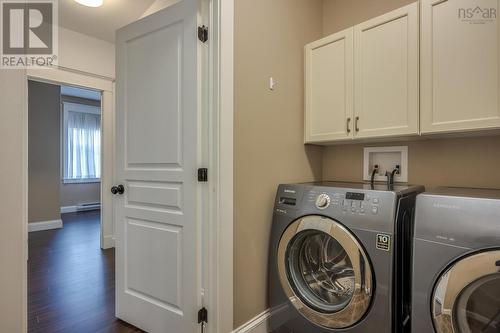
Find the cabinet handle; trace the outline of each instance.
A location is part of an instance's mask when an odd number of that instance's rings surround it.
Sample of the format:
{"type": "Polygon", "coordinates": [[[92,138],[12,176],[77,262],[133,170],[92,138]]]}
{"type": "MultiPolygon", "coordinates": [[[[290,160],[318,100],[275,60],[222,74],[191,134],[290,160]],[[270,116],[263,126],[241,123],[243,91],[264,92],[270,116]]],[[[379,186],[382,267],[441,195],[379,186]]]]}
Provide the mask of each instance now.
{"type": "Polygon", "coordinates": [[[351,118],[349,118],[351,117],[347,118],[347,126],[346,124],[347,128],[346,126],[347,133],[350,133],[351,131],[350,126],[351,118]]]}
{"type": "Polygon", "coordinates": [[[358,115],[355,119],[355,131],[358,132],[359,132],[358,121],[359,123],[359,117],[358,115]]]}

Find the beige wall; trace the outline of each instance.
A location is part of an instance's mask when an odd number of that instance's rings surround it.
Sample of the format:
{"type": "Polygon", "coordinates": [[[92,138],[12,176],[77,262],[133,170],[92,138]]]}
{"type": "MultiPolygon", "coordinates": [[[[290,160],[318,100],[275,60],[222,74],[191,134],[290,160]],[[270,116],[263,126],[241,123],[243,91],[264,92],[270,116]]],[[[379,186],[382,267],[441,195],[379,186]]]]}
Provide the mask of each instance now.
{"type": "MultiPolygon", "coordinates": [[[[437,139],[385,144],[386,145],[407,145],[409,150],[409,183],[424,185],[428,187],[441,186],[454,186],[477,187],[500,188],[500,172],[498,172],[500,165],[500,135],[491,137],[437,139]]],[[[363,151],[364,145],[330,146],[325,150],[323,162],[323,179],[328,180],[362,181],[363,151]]],[[[370,146],[381,146],[379,144],[370,146]]]]}
{"type": "Polygon", "coordinates": [[[323,0],[323,31],[324,35],[329,35],[357,24],[390,11],[414,2],[416,0],[323,0]]]}
{"type": "Polygon", "coordinates": [[[23,148],[24,141],[23,134],[23,125],[24,121],[23,114],[27,103],[26,97],[26,77],[25,71],[15,70],[0,70],[0,154],[1,158],[0,169],[0,264],[2,268],[0,276],[0,332],[23,332],[26,327],[26,319],[23,315],[23,310],[26,311],[26,270],[25,245],[27,241],[26,226],[22,222],[27,220],[27,216],[24,212],[26,200],[23,194],[24,176],[23,164],[24,159],[23,148]]]}
{"type": "Polygon", "coordinates": [[[234,326],[238,326],[267,309],[267,272],[268,244],[272,218],[273,203],[278,183],[308,181],[321,179],[321,147],[303,146],[303,45],[321,37],[321,0],[237,0],[235,4],[235,59],[234,182],[235,203],[234,212],[234,326]],[[278,81],[274,93],[267,88],[270,75],[278,81]]]}
{"type": "Polygon", "coordinates": [[[63,67],[91,73],[113,78],[115,77],[115,49],[114,44],[70,30],[60,27],[59,30],[59,65],[63,67]]]}
{"type": "Polygon", "coordinates": [[[60,157],[61,137],[60,133],[61,121],[60,96],[60,87],[52,84],[30,81],[28,85],[28,116],[29,130],[28,141],[29,157],[28,161],[29,179],[29,194],[28,199],[29,207],[28,222],[40,222],[60,219],[60,157]]]}

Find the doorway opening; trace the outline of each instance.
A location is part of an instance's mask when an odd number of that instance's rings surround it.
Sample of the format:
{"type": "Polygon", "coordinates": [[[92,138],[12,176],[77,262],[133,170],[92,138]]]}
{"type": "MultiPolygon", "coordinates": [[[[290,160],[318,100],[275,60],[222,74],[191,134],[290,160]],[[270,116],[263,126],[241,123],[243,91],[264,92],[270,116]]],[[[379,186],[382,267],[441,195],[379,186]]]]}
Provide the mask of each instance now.
{"type": "Polygon", "coordinates": [[[102,137],[102,91],[68,85],[28,80],[28,252],[28,332],[91,332],[105,330],[141,332],[129,325],[115,319],[114,264],[114,248],[102,249],[103,229],[101,222],[101,187],[103,152],[102,137]]]}

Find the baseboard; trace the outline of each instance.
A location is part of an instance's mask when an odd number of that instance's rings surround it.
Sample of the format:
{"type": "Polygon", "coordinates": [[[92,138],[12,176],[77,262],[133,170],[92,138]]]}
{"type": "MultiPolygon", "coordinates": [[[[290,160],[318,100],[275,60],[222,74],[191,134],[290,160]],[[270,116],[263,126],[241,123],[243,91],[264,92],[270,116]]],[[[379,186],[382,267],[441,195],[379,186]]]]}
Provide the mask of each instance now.
{"type": "Polygon", "coordinates": [[[66,213],[78,212],[77,211],[77,206],[63,206],[65,207],[61,207],[60,212],[61,214],[66,213]]]}
{"type": "Polygon", "coordinates": [[[104,236],[103,239],[103,243],[101,244],[101,248],[103,249],[107,249],[115,247],[115,241],[114,237],[110,235],[111,236],[104,236]]]}
{"type": "Polygon", "coordinates": [[[79,206],[77,205],[73,206],[64,206],[60,208],[60,212],[61,214],[68,213],[78,212],[85,211],[96,210],[100,209],[100,207],[96,208],[83,209],[79,209],[79,206]]]}
{"type": "Polygon", "coordinates": [[[45,230],[58,229],[63,227],[63,223],[61,219],[56,220],[35,222],[33,222],[28,224],[28,232],[44,231],[45,230]]]}
{"type": "Polygon", "coordinates": [[[268,309],[253,318],[239,327],[235,329],[232,333],[269,333],[269,326],[268,321],[271,315],[271,311],[272,310],[268,309]]]}

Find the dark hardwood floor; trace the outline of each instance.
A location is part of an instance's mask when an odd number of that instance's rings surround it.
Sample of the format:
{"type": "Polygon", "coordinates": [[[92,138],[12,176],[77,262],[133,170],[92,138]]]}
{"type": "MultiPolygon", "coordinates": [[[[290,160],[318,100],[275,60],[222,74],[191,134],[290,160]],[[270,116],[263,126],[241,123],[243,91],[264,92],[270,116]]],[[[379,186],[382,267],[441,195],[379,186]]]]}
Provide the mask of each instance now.
{"type": "Polygon", "coordinates": [[[70,333],[115,332],[143,332],[115,318],[115,280],[114,249],[100,250],[100,211],[85,212],[62,214],[63,225],[62,229],[29,233],[28,290],[28,333],[47,333],[66,332],[70,333]]]}

